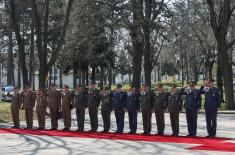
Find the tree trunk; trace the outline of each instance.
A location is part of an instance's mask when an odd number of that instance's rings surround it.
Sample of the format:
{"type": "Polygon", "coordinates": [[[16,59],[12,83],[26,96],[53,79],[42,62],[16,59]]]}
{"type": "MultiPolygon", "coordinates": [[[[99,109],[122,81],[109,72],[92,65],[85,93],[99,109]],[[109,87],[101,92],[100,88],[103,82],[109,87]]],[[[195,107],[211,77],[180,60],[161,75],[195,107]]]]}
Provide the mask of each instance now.
{"type": "Polygon", "coordinates": [[[113,81],[112,83],[112,75],[113,77],[112,73],[113,75],[111,64],[108,69],[109,73],[108,72],[109,78],[108,76],[109,83],[108,87],[110,88],[108,89],[111,89],[113,81]]]}
{"type": "Polygon", "coordinates": [[[14,75],[14,70],[13,55],[13,46],[12,35],[12,31],[11,24],[8,25],[10,25],[8,33],[9,33],[8,35],[9,41],[8,46],[8,50],[7,65],[7,84],[10,85],[14,85],[13,79],[14,75]]]}
{"type": "Polygon", "coordinates": [[[33,77],[34,79],[34,29],[33,20],[31,20],[31,27],[30,42],[30,59],[29,74],[29,85],[32,86],[34,85],[33,81],[34,83],[33,77]]]}
{"type": "Polygon", "coordinates": [[[92,67],[92,70],[91,81],[94,82],[96,81],[96,68],[94,67],[92,67]]]}
{"type": "Polygon", "coordinates": [[[85,73],[86,72],[85,74],[87,75],[85,75],[86,77],[86,85],[89,85],[89,69],[87,65],[85,73]]]}
{"type": "Polygon", "coordinates": [[[151,53],[150,55],[151,51],[150,46],[151,46],[150,41],[150,37],[148,32],[145,36],[145,37],[144,41],[145,39],[144,54],[144,69],[145,79],[145,83],[149,84],[151,88],[151,74],[152,70],[151,57],[151,53]]]}
{"type": "Polygon", "coordinates": [[[62,75],[62,71],[63,70],[59,69],[59,75],[60,87],[61,89],[63,86],[63,80],[62,75]]]}
{"type": "MultiPolygon", "coordinates": [[[[9,3],[9,8],[11,19],[12,26],[15,33],[16,38],[18,47],[19,55],[18,60],[19,58],[19,66],[21,67],[21,71],[23,80],[23,86],[24,88],[27,84],[28,86],[28,72],[26,63],[25,52],[25,45],[23,37],[21,35],[20,24],[19,20],[17,16],[15,2],[12,0],[10,0],[9,3]]],[[[24,34],[24,29],[23,32],[24,34]]]]}
{"type": "Polygon", "coordinates": [[[104,67],[101,67],[100,76],[100,90],[103,90],[104,84],[104,67]]]}
{"type": "Polygon", "coordinates": [[[223,80],[222,76],[221,63],[219,57],[216,59],[218,60],[217,63],[218,67],[217,65],[217,72],[216,77],[217,75],[216,81],[217,79],[217,85],[219,89],[221,92],[221,97],[223,102],[224,102],[223,95],[223,80]]]}
{"type": "Polygon", "coordinates": [[[221,40],[217,42],[218,46],[218,51],[221,62],[221,68],[223,76],[224,82],[225,93],[226,101],[226,108],[229,110],[235,109],[234,100],[233,80],[233,75],[232,64],[229,60],[226,48],[226,43],[225,38],[223,39],[219,39],[221,40]]]}

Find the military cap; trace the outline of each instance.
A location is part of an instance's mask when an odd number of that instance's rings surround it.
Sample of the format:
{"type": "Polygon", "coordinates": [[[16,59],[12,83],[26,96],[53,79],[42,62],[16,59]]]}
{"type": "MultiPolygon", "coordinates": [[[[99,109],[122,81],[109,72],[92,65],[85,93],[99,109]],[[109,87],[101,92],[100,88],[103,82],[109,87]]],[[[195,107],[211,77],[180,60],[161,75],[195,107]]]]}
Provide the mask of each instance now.
{"type": "Polygon", "coordinates": [[[177,86],[178,85],[174,84],[173,83],[172,88],[177,88],[177,86]]]}
{"type": "Polygon", "coordinates": [[[190,81],[189,84],[192,85],[196,85],[196,82],[194,81],[190,81]]]}
{"type": "Polygon", "coordinates": [[[94,84],[98,84],[94,81],[90,83],[93,85],[94,84]]]}
{"type": "Polygon", "coordinates": [[[208,78],[207,81],[207,82],[211,82],[214,83],[216,81],[212,78],[208,78]]]}
{"type": "Polygon", "coordinates": [[[163,87],[163,84],[159,84],[158,83],[157,88],[159,88],[163,87]]]}
{"type": "Polygon", "coordinates": [[[122,85],[121,84],[117,84],[116,88],[117,87],[118,88],[122,88],[122,85]]]}
{"type": "Polygon", "coordinates": [[[69,86],[65,84],[64,86],[65,88],[69,88],[69,86]]]}
{"type": "Polygon", "coordinates": [[[143,86],[145,87],[149,87],[149,84],[148,83],[144,83],[143,86]]]}
{"type": "Polygon", "coordinates": [[[52,83],[49,85],[52,87],[56,87],[56,84],[52,83]]]}

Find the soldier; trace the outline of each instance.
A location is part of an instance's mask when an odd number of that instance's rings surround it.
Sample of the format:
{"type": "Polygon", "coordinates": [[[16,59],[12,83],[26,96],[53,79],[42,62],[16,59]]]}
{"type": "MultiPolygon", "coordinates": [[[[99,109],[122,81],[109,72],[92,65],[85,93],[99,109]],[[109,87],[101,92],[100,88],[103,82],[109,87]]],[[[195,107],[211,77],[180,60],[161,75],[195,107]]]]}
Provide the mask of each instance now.
{"type": "Polygon", "coordinates": [[[96,88],[97,84],[96,82],[92,82],[91,84],[91,88],[88,91],[88,106],[90,121],[91,126],[91,130],[88,131],[91,132],[97,132],[98,126],[98,109],[100,104],[101,98],[100,94],[98,89],[96,88]]]}
{"type": "Polygon", "coordinates": [[[25,88],[24,92],[23,93],[23,109],[25,110],[25,114],[26,122],[27,126],[26,129],[32,129],[33,125],[33,112],[35,104],[35,95],[32,91],[30,87],[27,85],[25,88]]]}
{"type": "Polygon", "coordinates": [[[76,113],[78,129],[77,131],[82,132],[84,131],[84,127],[85,115],[85,110],[87,106],[87,95],[85,91],[85,90],[82,85],[78,85],[74,94],[76,113]]]}
{"type": "Polygon", "coordinates": [[[132,85],[128,91],[127,96],[127,103],[126,107],[128,112],[129,120],[130,134],[136,134],[137,126],[137,120],[138,112],[140,109],[139,92],[137,92],[135,87],[133,86],[132,85]]]}
{"type": "Polygon", "coordinates": [[[155,112],[156,121],[157,127],[158,132],[157,135],[162,135],[164,134],[165,124],[165,120],[164,113],[167,108],[168,102],[168,98],[169,94],[165,92],[164,93],[164,89],[163,84],[159,84],[157,87],[157,91],[154,95],[154,108],[153,108],[155,112]]]}
{"type": "Polygon", "coordinates": [[[64,85],[64,89],[62,93],[62,112],[64,124],[65,128],[62,130],[70,130],[71,124],[71,109],[72,109],[74,105],[74,101],[73,94],[69,91],[69,87],[68,85],[64,85]]]}
{"type": "Polygon", "coordinates": [[[141,108],[142,112],[143,126],[144,132],[143,134],[149,135],[151,133],[152,123],[151,118],[152,120],[152,111],[154,99],[154,97],[153,93],[150,88],[148,84],[143,84],[141,91],[140,102],[141,100],[141,108]]]}
{"type": "Polygon", "coordinates": [[[206,120],[208,136],[206,137],[214,137],[216,136],[217,120],[217,114],[218,110],[221,106],[221,97],[220,90],[214,86],[214,79],[208,79],[206,85],[201,87],[201,93],[205,94],[205,103],[204,107],[205,107],[206,120]]]}
{"type": "Polygon", "coordinates": [[[55,84],[51,84],[50,87],[48,94],[48,106],[50,110],[51,122],[51,130],[57,130],[58,126],[58,121],[57,116],[58,112],[61,108],[61,96],[60,92],[56,90],[56,86],[55,84]]]}
{"type": "Polygon", "coordinates": [[[127,96],[125,92],[123,91],[122,90],[122,85],[118,84],[112,98],[113,106],[112,104],[115,114],[117,128],[116,133],[123,133],[124,125],[125,110],[126,106],[126,98],[127,96]]]}
{"type": "Polygon", "coordinates": [[[180,92],[177,92],[177,86],[175,85],[173,85],[171,89],[170,94],[168,100],[168,112],[170,113],[170,117],[171,125],[173,133],[172,136],[178,136],[179,132],[179,117],[180,103],[182,94],[181,90],[180,92]]]}
{"type": "Polygon", "coordinates": [[[42,130],[45,129],[45,120],[47,105],[47,97],[45,91],[43,89],[39,89],[37,96],[37,100],[36,111],[38,119],[39,128],[37,128],[42,130]]]}
{"type": "Polygon", "coordinates": [[[11,112],[14,125],[12,128],[18,128],[20,127],[19,118],[19,111],[21,107],[22,103],[22,97],[20,93],[19,92],[19,88],[15,87],[14,86],[13,94],[10,96],[12,97],[11,104],[11,112]]]}
{"type": "Polygon", "coordinates": [[[187,95],[185,97],[185,102],[184,106],[186,111],[186,117],[188,128],[188,133],[190,133],[186,136],[196,136],[197,130],[197,123],[198,111],[201,107],[201,94],[199,90],[196,90],[195,85],[196,85],[194,81],[191,81],[190,85],[190,88],[183,91],[183,95],[187,95]]]}
{"type": "Polygon", "coordinates": [[[109,132],[110,128],[110,120],[112,108],[112,97],[113,93],[107,88],[109,87],[105,87],[103,91],[101,93],[102,98],[101,107],[101,112],[103,121],[103,125],[104,129],[102,132],[109,132]]]}

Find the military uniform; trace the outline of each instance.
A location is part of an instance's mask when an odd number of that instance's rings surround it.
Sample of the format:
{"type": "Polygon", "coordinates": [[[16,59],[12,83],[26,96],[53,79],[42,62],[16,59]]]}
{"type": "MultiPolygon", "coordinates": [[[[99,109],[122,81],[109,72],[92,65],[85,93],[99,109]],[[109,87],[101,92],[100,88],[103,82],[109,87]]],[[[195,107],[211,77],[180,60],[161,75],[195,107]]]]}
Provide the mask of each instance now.
{"type": "Polygon", "coordinates": [[[154,95],[154,103],[153,108],[155,112],[156,121],[158,133],[159,135],[163,135],[164,134],[165,124],[165,120],[164,113],[167,108],[168,102],[168,98],[169,94],[164,92],[156,92],[154,95]]]}
{"type": "Polygon", "coordinates": [[[48,94],[48,106],[50,110],[51,121],[51,125],[52,129],[56,130],[58,127],[58,123],[57,114],[59,110],[61,107],[61,96],[60,92],[56,91],[55,92],[51,91],[49,91],[48,94]]]}
{"type": "Polygon", "coordinates": [[[202,87],[201,89],[201,93],[205,94],[205,106],[204,104],[206,116],[207,131],[209,135],[209,137],[214,137],[216,136],[217,120],[217,116],[218,108],[222,107],[221,106],[221,97],[220,90],[218,88],[214,87],[208,88],[210,87],[202,87]]]}
{"type": "Polygon", "coordinates": [[[20,93],[15,93],[12,95],[11,106],[11,112],[14,125],[14,128],[18,128],[20,127],[19,118],[19,111],[21,107],[22,103],[22,97],[20,93]]]}
{"type": "Polygon", "coordinates": [[[104,91],[102,94],[101,110],[102,117],[103,121],[103,125],[104,129],[103,132],[109,132],[110,128],[110,120],[112,108],[112,92],[104,91]]]}
{"type": "Polygon", "coordinates": [[[47,99],[46,95],[42,94],[38,94],[37,99],[36,111],[38,119],[39,129],[45,129],[45,120],[47,105],[47,99]]]}
{"type": "Polygon", "coordinates": [[[70,92],[63,92],[61,98],[62,96],[62,112],[64,124],[65,127],[64,130],[69,130],[71,126],[71,110],[73,106],[74,101],[73,94],[70,92]]]}
{"type": "Polygon", "coordinates": [[[168,98],[168,111],[170,114],[170,120],[173,133],[174,136],[178,136],[179,132],[179,112],[180,108],[181,94],[182,96],[181,91],[180,93],[170,94],[168,98]]]}
{"type": "Polygon", "coordinates": [[[77,119],[78,131],[84,131],[84,127],[85,115],[85,110],[87,106],[87,94],[83,91],[79,92],[75,92],[74,100],[75,100],[76,115],[77,119]]]}
{"type": "Polygon", "coordinates": [[[141,92],[140,100],[141,104],[142,115],[143,123],[144,134],[149,134],[151,133],[152,125],[152,111],[154,99],[154,96],[152,91],[147,91],[149,92],[141,92]]]}
{"type": "Polygon", "coordinates": [[[137,129],[137,120],[138,112],[140,109],[139,93],[135,92],[128,92],[127,95],[127,100],[126,105],[127,103],[126,107],[128,112],[129,119],[129,123],[130,133],[131,133],[135,134],[137,129]]]}
{"type": "Polygon", "coordinates": [[[88,105],[89,115],[90,119],[91,129],[90,131],[92,132],[96,132],[98,128],[98,109],[100,104],[101,98],[100,93],[99,95],[99,90],[95,88],[91,89],[89,89],[88,92],[88,105]]]}
{"type": "Polygon", "coordinates": [[[27,92],[24,92],[23,97],[23,109],[25,109],[25,115],[27,127],[28,129],[32,129],[33,125],[33,112],[35,104],[35,96],[33,92],[31,91],[27,92]]]}
{"type": "Polygon", "coordinates": [[[126,108],[126,98],[127,96],[125,92],[121,91],[119,92],[115,92],[113,95],[113,99],[112,97],[113,106],[112,104],[115,114],[117,129],[117,131],[115,132],[119,133],[123,133],[124,125],[124,121],[125,113],[124,109],[126,108]]]}
{"type": "Polygon", "coordinates": [[[186,94],[185,99],[184,107],[186,111],[186,117],[188,128],[189,137],[190,136],[196,136],[197,130],[197,125],[198,109],[202,108],[201,107],[201,95],[200,91],[193,89],[188,89],[183,91],[183,93],[185,96],[186,94]]]}

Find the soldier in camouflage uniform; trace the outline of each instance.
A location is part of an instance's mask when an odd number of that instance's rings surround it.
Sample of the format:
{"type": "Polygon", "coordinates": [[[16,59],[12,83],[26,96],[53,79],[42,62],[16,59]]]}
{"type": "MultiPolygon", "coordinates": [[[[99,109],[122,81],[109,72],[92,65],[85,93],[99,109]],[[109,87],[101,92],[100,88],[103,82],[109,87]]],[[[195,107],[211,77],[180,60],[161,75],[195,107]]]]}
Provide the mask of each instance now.
{"type": "Polygon", "coordinates": [[[98,109],[100,104],[101,98],[99,90],[96,88],[97,84],[96,82],[92,82],[91,84],[91,88],[88,91],[88,107],[90,120],[91,128],[90,132],[97,132],[98,126],[98,109]]]}
{"type": "Polygon", "coordinates": [[[147,134],[147,135],[151,133],[152,125],[152,120],[151,122],[152,116],[152,112],[154,99],[154,95],[150,88],[148,84],[143,84],[142,89],[140,93],[141,94],[140,97],[140,102],[142,113],[143,125],[144,133],[142,134],[147,134]]]}
{"type": "Polygon", "coordinates": [[[111,90],[108,89],[108,87],[105,87],[103,91],[101,93],[102,98],[101,107],[101,112],[103,121],[103,125],[104,129],[103,132],[109,132],[110,128],[110,120],[112,108],[112,98],[113,94],[111,90]]]}
{"type": "Polygon", "coordinates": [[[76,111],[77,120],[78,130],[76,130],[81,132],[84,131],[84,127],[85,115],[85,110],[87,106],[87,95],[83,86],[82,85],[78,85],[74,94],[75,105],[76,111]]]}
{"type": "Polygon", "coordinates": [[[170,94],[168,98],[168,111],[170,114],[170,119],[172,130],[173,131],[172,136],[178,136],[179,132],[179,116],[180,104],[182,93],[182,89],[181,91],[177,91],[177,86],[175,85],[173,85],[171,89],[170,94]]]}
{"type": "Polygon", "coordinates": [[[158,131],[157,135],[162,135],[164,134],[165,124],[165,120],[164,113],[167,108],[168,102],[168,95],[170,95],[166,92],[164,92],[164,89],[162,84],[159,84],[157,87],[157,89],[155,93],[154,94],[154,103],[153,108],[155,112],[156,122],[158,131]]]}

